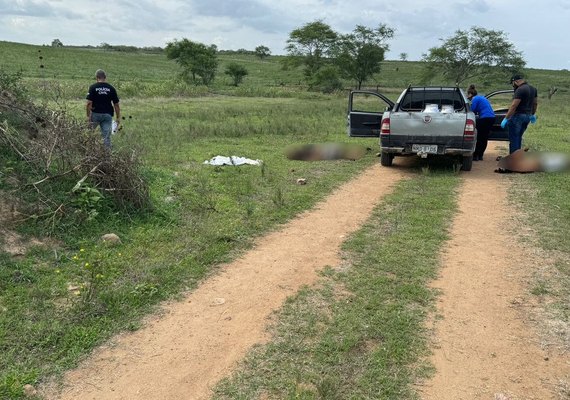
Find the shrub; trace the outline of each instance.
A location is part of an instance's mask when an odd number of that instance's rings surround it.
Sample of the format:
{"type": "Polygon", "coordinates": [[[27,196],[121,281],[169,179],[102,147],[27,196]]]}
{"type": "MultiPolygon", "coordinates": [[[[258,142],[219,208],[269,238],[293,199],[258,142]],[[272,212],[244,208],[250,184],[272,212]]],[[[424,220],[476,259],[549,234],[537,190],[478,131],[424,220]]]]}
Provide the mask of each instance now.
{"type": "Polygon", "coordinates": [[[336,91],[341,90],[343,86],[338,69],[333,66],[325,66],[315,73],[310,83],[311,89],[321,90],[324,93],[332,93],[336,91]]]}
{"type": "Polygon", "coordinates": [[[231,62],[227,67],[225,71],[225,74],[229,75],[233,80],[233,84],[234,86],[238,86],[242,81],[244,77],[248,75],[248,71],[247,70],[244,66],[237,63],[236,63],[231,62]]]}

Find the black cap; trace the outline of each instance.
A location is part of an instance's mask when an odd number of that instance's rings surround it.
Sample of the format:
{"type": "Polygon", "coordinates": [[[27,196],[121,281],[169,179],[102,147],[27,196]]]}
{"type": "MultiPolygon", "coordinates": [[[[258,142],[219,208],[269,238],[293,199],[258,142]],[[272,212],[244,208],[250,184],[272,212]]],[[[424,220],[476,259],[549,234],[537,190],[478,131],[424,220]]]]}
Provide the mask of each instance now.
{"type": "Polygon", "coordinates": [[[523,79],[523,76],[520,74],[514,74],[511,78],[510,83],[514,83],[512,82],[523,79]]]}

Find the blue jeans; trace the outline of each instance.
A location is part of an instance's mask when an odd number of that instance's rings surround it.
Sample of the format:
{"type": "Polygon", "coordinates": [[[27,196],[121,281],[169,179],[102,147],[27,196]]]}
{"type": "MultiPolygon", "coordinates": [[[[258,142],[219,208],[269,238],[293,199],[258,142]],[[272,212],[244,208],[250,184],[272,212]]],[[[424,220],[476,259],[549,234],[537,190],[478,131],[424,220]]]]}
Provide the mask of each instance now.
{"type": "Polygon", "coordinates": [[[100,125],[101,135],[102,133],[103,140],[105,147],[110,148],[111,146],[112,119],[112,117],[110,114],[98,113],[91,113],[91,126],[93,129],[100,125]]]}
{"type": "Polygon", "coordinates": [[[509,153],[512,153],[522,147],[522,137],[524,133],[527,128],[530,121],[530,114],[514,114],[508,121],[507,125],[509,132],[509,153]]]}

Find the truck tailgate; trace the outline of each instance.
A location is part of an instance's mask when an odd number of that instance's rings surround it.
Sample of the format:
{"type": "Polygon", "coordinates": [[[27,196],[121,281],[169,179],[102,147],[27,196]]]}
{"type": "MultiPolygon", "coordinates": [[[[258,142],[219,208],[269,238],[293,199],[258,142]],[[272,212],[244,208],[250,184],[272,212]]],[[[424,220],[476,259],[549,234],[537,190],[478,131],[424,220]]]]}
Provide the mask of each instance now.
{"type": "Polygon", "coordinates": [[[414,137],[423,136],[463,136],[464,132],[467,115],[466,113],[416,112],[394,112],[390,114],[390,122],[391,134],[398,136],[413,135],[414,137]]]}

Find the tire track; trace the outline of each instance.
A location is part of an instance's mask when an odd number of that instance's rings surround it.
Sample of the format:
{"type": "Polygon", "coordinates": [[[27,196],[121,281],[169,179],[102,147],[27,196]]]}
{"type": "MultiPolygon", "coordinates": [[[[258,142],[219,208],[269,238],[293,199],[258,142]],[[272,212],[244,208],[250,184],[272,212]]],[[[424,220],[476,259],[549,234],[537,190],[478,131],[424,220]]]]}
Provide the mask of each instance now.
{"type": "Polygon", "coordinates": [[[44,392],[47,399],[134,399],[208,399],[212,388],[221,378],[225,377],[253,345],[267,341],[265,327],[270,314],[280,307],[287,297],[297,292],[302,286],[314,284],[322,267],[339,264],[339,249],[345,237],[360,227],[383,196],[391,192],[393,186],[406,175],[398,167],[388,168],[374,165],[355,179],[345,184],[313,209],[293,220],[278,231],[261,238],[253,249],[236,261],[223,267],[220,273],[206,281],[181,302],[165,306],[163,316],[153,318],[139,331],[118,336],[109,344],[100,348],[78,368],[66,373],[63,391],[56,393],[52,387],[44,392]]]}
{"type": "Polygon", "coordinates": [[[570,376],[569,358],[551,353],[539,347],[537,334],[528,321],[527,307],[529,302],[525,298],[528,294],[522,282],[531,275],[534,266],[530,258],[524,257],[524,251],[509,227],[514,216],[507,198],[509,179],[493,172],[498,151],[497,147],[488,151],[484,161],[475,163],[471,172],[465,175],[458,198],[459,208],[451,229],[449,242],[443,251],[441,276],[433,285],[441,291],[437,312],[443,318],[435,322],[436,346],[432,360],[436,370],[436,376],[421,388],[424,400],[499,399],[504,400],[527,399],[556,399],[554,392],[558,378],[570,376]]]}

